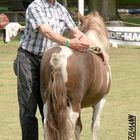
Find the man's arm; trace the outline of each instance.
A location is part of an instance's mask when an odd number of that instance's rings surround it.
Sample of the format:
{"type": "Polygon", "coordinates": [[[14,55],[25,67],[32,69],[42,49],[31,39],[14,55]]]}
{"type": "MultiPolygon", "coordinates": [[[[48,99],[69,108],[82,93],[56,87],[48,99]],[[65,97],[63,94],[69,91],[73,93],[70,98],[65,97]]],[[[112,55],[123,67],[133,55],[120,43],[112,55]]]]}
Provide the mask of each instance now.
{"type": "MultiPolygon", "coordinates": [[[[66,45],[66,41],[68,39],[64,37],[57,33],[53,31],[51,27],[47,24],[42,24],[44,25],[40,25],[38,28],[39,30],[44,36],[57,43],[65,46],[66,45]]],[[[81,39],[81,36],[75,36],[75,38],[71,39],[69,39],[69,47],[80,51],[84,50],[88,48],[90,44],[87,42],[85,42],[79,39],[81,39]]]]}
{"type": "MultiPolygon", "coordinates": [[[[75,29],[74,27],[71,31],[71,33],[74,37],[78,37],[83,36],[79,39],[81,40],[85,42],[85,43],[87,42],[91,45],[89,46],[95,47],[93,46],[99,47],[97,46],[96,45],[93,41],[86,37],[85,33],[84,35],[77,27],[75,29]]],[[[102,49],[102,53],[105,60],[105,62],[109,63],[109,55],[103,50],[102,49]]]]}

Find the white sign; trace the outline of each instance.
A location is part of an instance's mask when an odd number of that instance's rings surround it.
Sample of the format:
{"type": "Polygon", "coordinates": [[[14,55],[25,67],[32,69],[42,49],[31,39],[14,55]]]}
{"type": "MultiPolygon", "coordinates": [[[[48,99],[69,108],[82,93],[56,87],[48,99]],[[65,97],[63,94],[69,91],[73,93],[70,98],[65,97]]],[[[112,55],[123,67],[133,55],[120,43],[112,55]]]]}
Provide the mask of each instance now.
{"type": "Polygon", "coordinates": [[[84,0],[78,0],[78,7],[80,14],[84,15],[84,0]]]}
{"type": "Polygon", "coordinates": [[[115,44],[119,44],[138,45],[139,47],[140,43],[140,27],[107,27],[109,35],[109,39],[110,43],[115,44]]]}

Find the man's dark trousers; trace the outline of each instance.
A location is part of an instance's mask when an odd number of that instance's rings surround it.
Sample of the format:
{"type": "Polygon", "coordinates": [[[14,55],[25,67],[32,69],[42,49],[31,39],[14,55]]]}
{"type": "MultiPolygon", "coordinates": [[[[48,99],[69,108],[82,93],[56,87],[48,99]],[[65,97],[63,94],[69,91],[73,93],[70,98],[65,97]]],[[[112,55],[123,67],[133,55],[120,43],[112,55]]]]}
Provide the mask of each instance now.
{"type": "Polygon", "coordinates": [[[16,62],[15,64],[14,62],[14,69],[17,76],[18,97],[19,107],[19,114],[21,127],[22,133],[22,140],[38,140],[38,121],[35,115],[37,110],[37,105],[38,105],[42,119],[43,121],[43,104],[40,93],[40,64],[41,58],[26,51],[20,48],[18,51],[16,62]]]}

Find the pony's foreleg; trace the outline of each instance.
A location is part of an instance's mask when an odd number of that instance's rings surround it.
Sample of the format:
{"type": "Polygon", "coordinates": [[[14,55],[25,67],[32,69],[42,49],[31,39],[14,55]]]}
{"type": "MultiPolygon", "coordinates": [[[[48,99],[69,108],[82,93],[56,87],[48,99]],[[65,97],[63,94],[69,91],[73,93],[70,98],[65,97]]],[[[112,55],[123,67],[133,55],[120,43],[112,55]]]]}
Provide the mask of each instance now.
{"type": "Polygon", "coordinates": [[[92,124],[91,126],[92,134],[92,140],[97,140],[97,135],[100,125],[100,118],[103,107],[106,100],[105,97],[101,99],[93,108],[92,124]]]}
{"type": "Polygon", "coordinates": [[[43,124],[44,122],[43,127],[44,131],[43,129],[44,133],[44,140],[48,140],[47,135],[47,104],[48,103],[44,104],[43,109],[44,117],[44,121],[43,124]]]}

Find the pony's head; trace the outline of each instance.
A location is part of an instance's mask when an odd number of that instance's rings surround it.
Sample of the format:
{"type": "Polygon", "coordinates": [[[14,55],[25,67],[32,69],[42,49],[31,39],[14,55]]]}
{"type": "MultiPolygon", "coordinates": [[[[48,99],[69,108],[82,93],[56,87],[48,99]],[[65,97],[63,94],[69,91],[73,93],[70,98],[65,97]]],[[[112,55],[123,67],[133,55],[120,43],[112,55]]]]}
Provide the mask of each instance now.
{"type": "Polygon", "coordinates": [[[80,23],[79,29],[84,33],[91,39],[95,42],[97,46],[105,50],[107,50],[108,46],[109,46],[108,37],[107,30],[102,17],[100,16],[98,12],[94,11],[96,12],[92,12],[91,14],[84,16],[82,16],[79,12],[78,16],[78,20],[79,20],[81,24],[80,23]]]}

